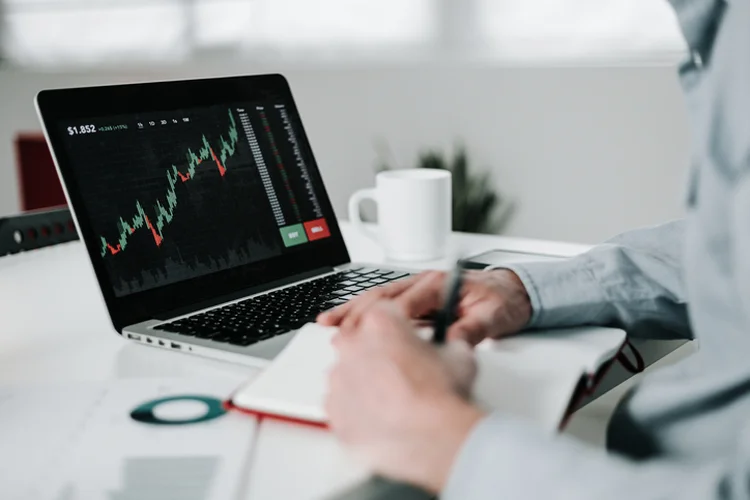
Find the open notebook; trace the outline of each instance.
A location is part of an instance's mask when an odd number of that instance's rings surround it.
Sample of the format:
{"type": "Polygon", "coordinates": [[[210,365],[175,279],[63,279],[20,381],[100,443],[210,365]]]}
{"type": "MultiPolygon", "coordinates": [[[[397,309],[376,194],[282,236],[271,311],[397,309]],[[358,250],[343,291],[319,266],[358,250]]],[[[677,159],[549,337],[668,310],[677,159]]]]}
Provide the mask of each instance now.
{"type": "MultiPolygon", "coordinates": [[[[486,341],[477,347],[478,376],[473,389],[473,398],[477,404],[489,410],[503,411],[535,422],[543,429],[554,432],[558,429],[582,379],[589,380],[612,360],[624,345],[626,338],[625,332],[619,329],[587,327],[581,328],[539,331],[497,341],[486,341]]],[[[293,340],[268,368],[236,391],[228,403],[230,407],[256,415],[325,427],[327,420],[323,405],[326,392],[328,372],[335,362],[336,354],[330,342],[337,329],[310,324],[301,329],[293,340]]]]}

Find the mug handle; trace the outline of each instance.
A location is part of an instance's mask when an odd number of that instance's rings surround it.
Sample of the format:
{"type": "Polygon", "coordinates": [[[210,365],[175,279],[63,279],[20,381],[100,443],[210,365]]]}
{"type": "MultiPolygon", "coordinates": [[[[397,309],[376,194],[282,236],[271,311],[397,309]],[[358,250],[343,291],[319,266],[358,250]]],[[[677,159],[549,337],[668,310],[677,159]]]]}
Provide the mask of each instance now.
{"type": "Polygon", "coordinates": [[[376,232],[365,226],[360,216],[360,205],[363,200],[369,199],[377,203],[377,191],[373,188],[369,188],[367,189],[362,189],[357,191],[350,197],[348,206],[349,220],[357,230],[377,243],[378,243],[378,237],[376,232]]]}

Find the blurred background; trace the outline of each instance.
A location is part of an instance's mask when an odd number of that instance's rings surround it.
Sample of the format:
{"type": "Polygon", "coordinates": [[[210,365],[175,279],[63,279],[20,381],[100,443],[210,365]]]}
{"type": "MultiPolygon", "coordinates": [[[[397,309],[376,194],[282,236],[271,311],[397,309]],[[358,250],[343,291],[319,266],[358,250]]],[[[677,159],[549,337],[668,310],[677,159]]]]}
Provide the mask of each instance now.
{"type": "Polygon", "coordinates": [[[513,235],[593,243],[631,228],[681,216],[685,168],[689,160],[689,130],[675,69],[687,52],[667,0],[128,0],[0,0],[0,216],[30,207],[29,183],[49,183],[42,175],[21,179],[44,159],[31,146],[40,130],[33,107],[33,95],[42,88],[279,71],[288,76],[337,214],[345,216],[347,199],[355,189],[371,185],[378,168],[416,167],[427,152],[451,159],[458,148],[465,148],[469,172],[476,176],[490,173],[489,187],[500,196],[500,212],[512,203],[514,209],[503,225],[488,229],[513,235]]]}

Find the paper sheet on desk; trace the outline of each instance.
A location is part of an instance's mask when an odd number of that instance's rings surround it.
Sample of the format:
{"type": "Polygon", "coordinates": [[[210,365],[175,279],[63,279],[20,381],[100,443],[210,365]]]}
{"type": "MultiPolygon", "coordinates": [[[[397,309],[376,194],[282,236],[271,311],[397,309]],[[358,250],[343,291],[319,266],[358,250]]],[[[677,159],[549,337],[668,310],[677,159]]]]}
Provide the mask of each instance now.
{"type": "Polygon", "coordinates": [[[0,498],[52,500],[131,500],[153,498],[164,500],[230,500],[239,497],[243,489],[247,462],[252,450],[257,423],[228,413],[214,420],[188,425],[149,425],[132,420],[130,414],[133,409],[147,401],[174,395],[204,395],[223,399],[232,389],[223,381],[217,383],[203,380],[137,379],[103,384],[79,384],[45,388],[13,387],[0,388],[0,498]]]}
{"type": "Polygon", "coordinates": [[[367,479],[371,473],[359,459],[347,451],[331,432],[323,429],[265,419],[260,422],[253,463],[248,480],[248,486],[244,500],[288,499],[293,500],[318,500],[328,498],[333,494],[367,479]]]}

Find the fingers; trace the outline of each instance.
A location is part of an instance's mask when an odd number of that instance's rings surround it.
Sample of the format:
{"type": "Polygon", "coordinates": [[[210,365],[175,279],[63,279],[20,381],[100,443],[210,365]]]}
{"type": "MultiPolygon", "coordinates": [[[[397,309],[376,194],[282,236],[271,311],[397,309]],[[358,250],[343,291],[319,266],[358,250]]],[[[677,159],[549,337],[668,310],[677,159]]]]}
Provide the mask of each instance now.
{"type": "Polygon", "coordinates": [[[434,271],[425,273],[379,288],[372,290],[333,310],[320,315],[318,320],[321,324],[329,326],[338,326],[343,330],[348,331],[356,327],[363,313],[369,309],[373,304],[386,299],[400,298],[409,292],[404,301],[399,300],[399,304],[404,308],[409,316],[416,317],[430,311],[429,305],[435,303],[435,297],[439,297],[441,293],[429,293],[433,287],[440,287],[444,273],[434,271]],[[426,296],[422,296],[427,292],[426,296]]]}
{"type": "Polygon", "coordinates": [[[343,340],[343,336],[340,330],[334,334],[334,335],[331,341],[331,343],[334,347],[338,349],[340,347],[341,343],[343,340]]]}
{"type": "Polygon", "coordinates": [[[410,287],[419,280],[420,276],[413,276],[408,278],[388,285],[383,287],[373,289],[362,295],[338,307],[323,313],[317,318],[318,323],[328,326],[340,326],[343,320],[354,313],[359,313],[373,303],[379,300],[395,297],[410,287]]]}
{"type": "Polygon", "coordinates": [[[346,332],[356,328],[360,320],[365,313],[375,305],[391,297],[391,291],[383,289],[378,289],[363,295],[352,301],[352,305],[345,316],[341,320],[339,325],[342,331],[346,332]]]}
{"type": "Polygon", "coordinates": [[[408,318],[416,318],[435,308],[438,304],[441,293],[439,285],[442,281],[443,273],[433,271],[419,275],[409,282],[397,287],[402,283],[395,283],[392,288],[384,287],[381,293],[374,293],[367,297],[363,295],[361,300],[354,304],[346,317],[342,320],[341,325],[342,330],[354,329],[364,313],[375,304],[384,299],[393,299],[394,304],[400,307],[408,318]]]}
{"type": "Polygon", "coordinates": [[[450,327],[447,332],[447,336],[448,340],[463,340],[472,346],[476,345],[489,336],[492,327],[491,318],[487,318],[482,315],[476,315],[466,316],[461,318],[450,327]]]}
{"type": "Polygon", "coordinates": [[[407,316],[411,318],[418,318],[436,310],[442,305],[444,291],[445,273],[435,271],[421,275],[420,280],[396,297],[395,301],[404,311],[407,316]]]}
{"type": "Polygon", "coordinates": [[[368,310],[364,312],[356,329],[356,334],[370,343],[383,343],[390,344],[393,342],[397,342],[399,338],[413,337],[413,328],[404,314],[392,301],[381,301],[372,305],[368,310]]]}
{"type": "Polygon", "coordinates": [[[334,338],[334,346],[339,353],[339,360],[346,359],[353,356],[368,356],[378,351],[386,350],[390,352],[394,349],[398,350],[410,341],[418,339],[414,334],[412,325],[402,311],[391,302],[387,301],[380,301],[364,312],[356,328],[346,332],[342,328],[334,338]]]}
{"type": "Polygon", "coordinates": [[[455,389],[464,397],[468,397],[476,377],[477,371],[473,348],[463,340],[455,340],[449,342],[438,351],[440,356],[446,364],[451,373],[453,380],[455,389]]]}
{"type": "Polygon", "coordinates": [[[359,297],[333,309],[324,312],[317,316],[317,322],[325,326],[339,326],[341,322],[350,312],[355,302],[370,294],[368,293],[359,297]]]}

